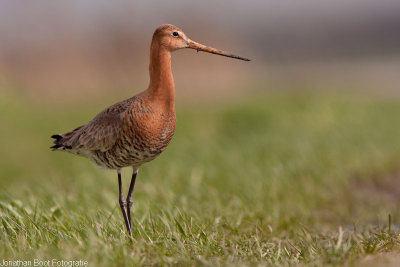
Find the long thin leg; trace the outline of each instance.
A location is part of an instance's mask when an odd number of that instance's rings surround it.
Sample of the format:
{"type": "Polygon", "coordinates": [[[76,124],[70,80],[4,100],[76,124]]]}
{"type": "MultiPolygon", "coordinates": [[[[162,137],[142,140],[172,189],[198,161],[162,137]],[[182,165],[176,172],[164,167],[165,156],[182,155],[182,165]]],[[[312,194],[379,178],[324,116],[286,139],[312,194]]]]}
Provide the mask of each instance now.
{"type": "Polygon", "coordinates": [[[136,179],[137,173],[138,172],[137,170],[133,172],[131,181],[127,197],[126,201],[127,205],[127,213],[130,229],[132,229],[131,212],[131,208],[133,203],[132,196],[136,179]]]}
{"type": "Polygon", "coordinates": [[[118,175],[119,193],[119,202],[124,219],[126,227],[130,235],[132,234],[131,231],[131,230],[127,215],[125,208],[127,205],[126,201],[124,201],[122,190],[122,185],[121,172],[122,171],[118,170],[118,175]]]}

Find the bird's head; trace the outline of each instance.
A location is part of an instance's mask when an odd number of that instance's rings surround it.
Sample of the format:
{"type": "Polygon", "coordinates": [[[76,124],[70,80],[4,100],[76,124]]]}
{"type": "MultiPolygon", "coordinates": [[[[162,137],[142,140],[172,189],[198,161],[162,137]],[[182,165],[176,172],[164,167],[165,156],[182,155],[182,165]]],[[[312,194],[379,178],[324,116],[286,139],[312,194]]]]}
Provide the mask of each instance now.
{"type": "Polygon", "coordinates": [[[173,25],[165,24],[158,27],[155,31],[153,37],[153,42],[157,42],[161,46],[172,52],[173,51],[184,48],[190,48],[196,50],[224,56],[238,59],[246,61],[250,61],[249,59],[232,54],[224,51],[203,45],[192,40],[188,38],[184,32],[179,28],[173,25]]]}

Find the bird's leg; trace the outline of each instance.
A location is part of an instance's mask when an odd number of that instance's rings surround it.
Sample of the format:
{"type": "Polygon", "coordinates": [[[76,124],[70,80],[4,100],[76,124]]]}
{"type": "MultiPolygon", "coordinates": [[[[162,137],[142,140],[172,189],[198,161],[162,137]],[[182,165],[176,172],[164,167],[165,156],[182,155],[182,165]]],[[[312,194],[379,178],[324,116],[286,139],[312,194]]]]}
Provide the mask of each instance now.
{"type": "Polygon", "coordinates": [[[132,196],[136,179],[137,173],[139,171],[135,170],[134,170],[131,181],[127,197],[126,201],[127,205],[127,214],[130,228],[132,229],[131,212],[131,208],[133,203],[132,196]]]}
{"type": "Polygon", "coordinates": [[[122,190],[122,185],[121,172],[122,171],[118,170],[118,175],[119,193],[119,202],[124,219],[126,227],[130,235],[132,234],[131,232],[130,223],[129,225],[127,214],[125,208],[127,205],[126,200],[125,202],[123,197],[122,190]]]}

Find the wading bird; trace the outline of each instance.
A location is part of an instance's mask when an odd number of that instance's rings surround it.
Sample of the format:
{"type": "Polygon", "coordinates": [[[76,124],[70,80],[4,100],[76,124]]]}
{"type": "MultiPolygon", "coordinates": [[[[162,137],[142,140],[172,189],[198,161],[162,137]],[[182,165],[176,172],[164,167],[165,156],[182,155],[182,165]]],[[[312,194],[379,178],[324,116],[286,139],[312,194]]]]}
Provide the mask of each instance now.
{"type": "Polygon", "coordinates": [[[107,169],[118,170],[119,203],[127,230],[132,236],[131,208],[133,204],[132,195],[138,170],[141,165],[154,159],[165,149],[171,140],[175,130],[176,121],[175,110],[175,90],[173,77],[171,69],[171,52],[179,49],[188,48],[247,61],[248,59],[194,42],[185,35],[182,30],[172,25],[166,24],[157,28],[154,33],[151,42],[149,71],[150,75],[150,83],[146,90],[130,98],[112,105],[101,112],[88,123],[64,134],[58,134],[51,136],[54,140],[53,150],[61,150],[87,157],[96,164],[107,169]],[[122,190],[121,171],[122,167],[133,167],[133,173],[126,200],[124,200],[122,190]]]}

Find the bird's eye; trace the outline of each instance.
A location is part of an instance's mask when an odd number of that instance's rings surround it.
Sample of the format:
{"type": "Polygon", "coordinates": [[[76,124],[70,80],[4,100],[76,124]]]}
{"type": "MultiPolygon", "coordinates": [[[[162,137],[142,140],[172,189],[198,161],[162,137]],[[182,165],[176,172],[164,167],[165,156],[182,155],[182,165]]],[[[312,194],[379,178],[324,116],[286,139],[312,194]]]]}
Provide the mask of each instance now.
{"type": "Polygon", "coordinates": [[[171,34],[175,37],[178,37],[179,35],[179,33],[175,31],[176,32],[174,32],[171,34]]]}

